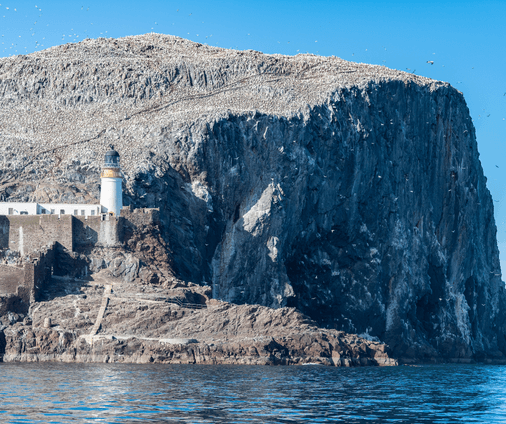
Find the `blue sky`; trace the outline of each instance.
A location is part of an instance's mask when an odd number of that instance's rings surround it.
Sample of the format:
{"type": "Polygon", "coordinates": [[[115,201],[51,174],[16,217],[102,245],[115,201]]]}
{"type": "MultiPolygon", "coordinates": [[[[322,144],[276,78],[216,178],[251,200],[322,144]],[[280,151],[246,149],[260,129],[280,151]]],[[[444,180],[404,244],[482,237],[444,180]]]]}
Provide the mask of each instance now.
{"type": "Polygon", "coordinates": [[[481,161],[494,202],[502,269],[506,272],[506,193],[503,182],[506,176],[506,1],[326,1],[322,0],[300,1],[270,0],[246,1],[163,1],[147,0],[142,2],[109,0],[93,1],[54,0],[14,1],[0,0],[0,57],[28,53],[56,45],[79,41],[85,38],[118,37],[154,32],[174,35],[225,48],[252,49],[268,53],[294,54],[306,52],[328,56],[334,55],[350,61],[378,64],[449,82],[464,94],[476,128],[481,161]]]}

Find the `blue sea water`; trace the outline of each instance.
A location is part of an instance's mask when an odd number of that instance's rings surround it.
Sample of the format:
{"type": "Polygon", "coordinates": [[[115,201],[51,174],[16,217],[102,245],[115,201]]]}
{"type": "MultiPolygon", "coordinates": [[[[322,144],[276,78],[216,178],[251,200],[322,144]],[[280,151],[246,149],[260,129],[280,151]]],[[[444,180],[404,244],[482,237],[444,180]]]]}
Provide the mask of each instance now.
{"type": "Polygon", "coordinates": [[[376,422],[411,423],[506,423],[506,366],[463,365],[411,366],[376,368],[336,368],[316,366],[285,367],[103,364],[68,364],[48,363],[18,364],[0,363],[0,423],[79,423],[83,422],[106,423],[134,423],[157,422],[194,423],[372,423],[376,422]]]}

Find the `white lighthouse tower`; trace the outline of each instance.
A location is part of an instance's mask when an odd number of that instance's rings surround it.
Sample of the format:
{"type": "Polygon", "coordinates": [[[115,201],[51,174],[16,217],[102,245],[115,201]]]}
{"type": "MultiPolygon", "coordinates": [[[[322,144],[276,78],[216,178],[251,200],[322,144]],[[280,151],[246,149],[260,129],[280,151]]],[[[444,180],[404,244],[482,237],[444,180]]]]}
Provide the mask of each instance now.
{"type": "Polygon", "coordinates": [[[122,208],[122,178],[120,168],[120,157],[117,151],[114,150],[114,146],[110,145],[110,150],[105,154],[104,163],[101,174],[101,190],[100,201],[102,213],[107,213],[116,216],[120,216],[120,212],[122,208]]]}

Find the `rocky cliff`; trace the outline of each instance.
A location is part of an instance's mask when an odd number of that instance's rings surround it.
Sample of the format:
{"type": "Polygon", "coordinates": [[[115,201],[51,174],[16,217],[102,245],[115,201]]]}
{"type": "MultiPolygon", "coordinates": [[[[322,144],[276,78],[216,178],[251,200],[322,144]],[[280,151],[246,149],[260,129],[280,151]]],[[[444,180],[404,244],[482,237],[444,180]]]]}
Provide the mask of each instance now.
{"type": "Polygon", "coordinates": [[[77,202],[95,202],[99,197],[99,165],[109,143],[120,152],[125,178],[125,203],[138,207],[160,207],[161,214],[160,234],[167,247],[166,260],[176,278],[211,286],[213,298],[240,304],[258,304],[275,308],[296,307],[322,326],[375,337],[388,343],[399,357],[410,360],[503,358],[506,351],[504,308],[506,299],[499,265],[493,207],[479,160],[475,132],[462,93],[445,83],[377,66],[352,63],[334,57],[265,55],[255,51],[233,51],[207,46],[170,36],[152,34],[120,39],[100,39],[65,45],[28,55],[0,59],[0,195],[6,200],[77,202]]]}

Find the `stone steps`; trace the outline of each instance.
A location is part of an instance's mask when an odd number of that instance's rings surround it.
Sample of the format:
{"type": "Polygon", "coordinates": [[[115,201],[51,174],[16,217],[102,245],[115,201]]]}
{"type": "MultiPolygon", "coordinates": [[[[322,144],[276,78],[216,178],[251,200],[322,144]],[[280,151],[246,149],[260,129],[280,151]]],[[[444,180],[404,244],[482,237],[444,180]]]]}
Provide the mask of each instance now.
{"type": "Polygon", "coordinates": [[[90,339],[91,340],[98,332],[100,328],[102,320],[109,302],[109,298],[112,290],[112,286],[110,285],[106,285],[104,291],[100,308],[97,317],[96,321],[89,335],[90,339]]]}

